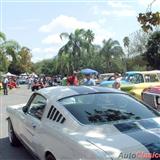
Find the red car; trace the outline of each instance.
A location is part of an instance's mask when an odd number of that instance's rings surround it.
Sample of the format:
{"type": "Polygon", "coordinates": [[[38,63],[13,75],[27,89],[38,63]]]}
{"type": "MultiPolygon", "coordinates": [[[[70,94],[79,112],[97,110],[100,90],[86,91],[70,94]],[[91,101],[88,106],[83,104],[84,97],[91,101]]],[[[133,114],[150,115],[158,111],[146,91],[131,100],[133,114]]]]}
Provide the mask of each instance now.
{"type": "Polygon", "coordinates": [[[152,87],[144,89],[141,95],[143,101],[151,106],[157,110],[160,111],[160,86],[155,86],[157,87],[152,87]]]}

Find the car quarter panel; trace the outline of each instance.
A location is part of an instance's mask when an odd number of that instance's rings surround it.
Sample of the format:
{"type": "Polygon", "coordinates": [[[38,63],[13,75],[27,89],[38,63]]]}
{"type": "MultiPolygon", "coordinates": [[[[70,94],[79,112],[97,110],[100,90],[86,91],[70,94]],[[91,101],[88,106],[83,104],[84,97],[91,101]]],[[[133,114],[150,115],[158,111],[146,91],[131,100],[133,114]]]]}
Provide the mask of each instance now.
{"type": "Polygon", "coordinates": [[[79,136],[80,139],[78,140],[74,138],[74,135],[77,134],[76,130],[71,130],[66,127],[68,126],[63,126],[63,124],[58,124],[55,122],[50,121],[46,121],[41,123],[43,123],[43,124],[38,132],[36,138],[35,136],[35,141],[37,144],[37,151],[42,159],[44,159],[46,151],[47,152],[48,151],[52,153],[55,157],[56,159],[67,160],[75,160],[85,159],[83,160],[93,159],[95,160],[101,158],[101,160],[107,160],[111,159],[109,157],[107,158],[106,154],[101,150],[97,147],[88,142],[86,142],[86,140],[83,136],[79,136]]]}

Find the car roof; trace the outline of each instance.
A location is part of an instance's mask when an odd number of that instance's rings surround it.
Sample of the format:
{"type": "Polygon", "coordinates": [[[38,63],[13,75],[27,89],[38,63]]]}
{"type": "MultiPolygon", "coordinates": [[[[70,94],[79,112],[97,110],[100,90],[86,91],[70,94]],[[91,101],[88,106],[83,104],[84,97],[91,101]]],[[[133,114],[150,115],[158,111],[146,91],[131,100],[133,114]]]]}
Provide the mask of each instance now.
{"type": "Polygon", "coordinates": [[[142,71],[141,73],[145,74],[149,74],[160,73],[160,70],[153,70],[151,71],[142,71]]]}
{"type": "Polygon", "coordinates": [[[129,71],[125,73],[129,74],[133,74],[137,73],[146,74],[151,74],[160,73],[160,70],[154,70],[150,71],[129,71]]]}
{"type": "Polygon", "coordinates": [[[139,73],[141,71],[128,71],[125,73],[130,74],[139,73]]]}
{"type": "Polygon", "coordinates": [[[56,101],[63,98],[71,96],[85,94],[102,93],[123,93],[122,91],[115,89],[105,87],[93,86],[58,86],[54,87],[50,87],[42,89],[36,92],[38,93],[45,96],[48,99],[54,99],[56,101]]]}

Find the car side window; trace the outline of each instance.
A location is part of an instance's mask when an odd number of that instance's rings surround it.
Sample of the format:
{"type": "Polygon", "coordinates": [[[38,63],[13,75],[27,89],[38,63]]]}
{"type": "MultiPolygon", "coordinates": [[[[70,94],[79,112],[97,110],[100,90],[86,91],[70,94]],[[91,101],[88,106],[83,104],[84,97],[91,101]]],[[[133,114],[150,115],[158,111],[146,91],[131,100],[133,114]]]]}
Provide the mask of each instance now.
{"type": "Polygon", "coordinates": [[[139,83],[143,83],[144,82],[143,75],[138,73],[131,76],[134,76],[131,78],[130,76],[131,80],[129,80],[133,83],[138,84],[139,83]]]}
{"type": "Polygon", "coordinates": [[[47,102],[46,98],[45,98],[42,96],[38,94],[36,94],[33,98],[29,105],[28,114],[29,114],[38,119],[41,119],[44,112],[44,111],[46,104],[46,100],[47,102]]]}
{"type": "Polygon", "coordinates": [[[146,74],[145,77],[145,81],[148,82],[158,82],[159,80],[158,81],[158,76],[155,74],[146,74]]]}

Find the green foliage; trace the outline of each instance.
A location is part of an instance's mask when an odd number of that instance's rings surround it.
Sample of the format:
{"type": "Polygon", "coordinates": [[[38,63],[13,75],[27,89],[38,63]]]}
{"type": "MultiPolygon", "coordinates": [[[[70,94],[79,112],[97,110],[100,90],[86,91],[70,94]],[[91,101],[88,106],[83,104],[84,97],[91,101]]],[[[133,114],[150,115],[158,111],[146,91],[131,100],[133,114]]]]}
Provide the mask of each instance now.
{"type": "Polygon", "coordinates": [[[153,27],[158,26],[160,25],[160,12],[157,12],[153,13],[150,11],[151,12],[144,13],[140,13],[138,17],[138,21],[141,25],[141,29],[142,28],[144,32],[148,32],[150,29],[152,32],[153,28],[153,27]]]}
{"type": "Polygon", "coordinates": [[[143,55],[145,60],[147,60],[149,65],[154,69],[160,69],[160,31],[155,31],[149,38],[147,45],[146,51],[143,55]]]}
{"type": "Polygon", "coordinates": [[[71,74],[73,70],[80,70],[84,68],[92,68],[96,70],[100,73],[113,72],[126,72],[126,65],[128,70],[146,70],[146,66],[147,62],[143,58],[142,54],[146,50],[145,45],[147,40],[146,35],[141,31],[136,32],[130,37],[124,37],[123,41],[124,45],[127,49],[127,53],[124,54],[123,50],[118,41],[112,39],[104,40],[102,46],[96,45],[91,42],[94,40],[94,33],[90,30],[77,29],[74,33],[67,34],[69,33],[63,33],[60,35],[61,39],[66,38],[68,40],[66,44],[60,48],[57,56],[53,59],[42,61],[35,64],[34,66],[36,73],[40,74],[43,73],[47,75],[53,75],[60,74],[62,75],[67,74],[71,74]],[[46,68],[49,67],[49,69],[46,68]]]}
{"type": "Polygon", "coordinates": [[[18,42],[17,42],[14,40],[6,40],[6,37],[4,33],[0,32],[0,71],[3,72],[7,72],[9,71],[14,74],[19,74],[25,72],[29,72],[31,71],[33,67],[31,66],[33,65],[31,61],[31,55],[30,50],[26,47],[21,47],[18,42]]]}
{"type": "Polygon", "coordinates": [[[122,48],[119,43],[118,41],[110,39],[106,40],[108,41],[104,40],[103,43],[103,45],[101,50],[100,51],[100,55],[101,53],[102,57],[104,57],[106,65],[105,63],[105,67],[107,68],[105,68],[107,72],[111,72],[112,70],[113,65],[112,60],[113,58],[114,60],[114,57],[118,58],[122,58],[122,57],[124,54],[122,48]]]}
{"type": "Polygon", "coordinates": [[[113,72],[125,72],[127,67],[127,70],[146,70],[147,63],[154,69],[159,69],[158,66],[160,63],[159,58],[160,60],[159,45],[160,45],[159,32],[155,32],[154,34],[146,34],[141,31],[136,32],[129,37],[125,36],[123,40],[124,46],[127,50],[125,55],[122,48],[117,40],[109,39],[103,41],[102,46],[97,45],[93,44],[94,34],[91,30],[77,29],[72,33],[62,33],[60,36],[62,40],[65,38],[67,39],[67,43],[63,46],[60,49],[57,56],[55,58],[41,61],[34,64],[31,61],[32,54],[29,48],[25,47],[21,47],[18,42],[11,40],[6,40],[5,34],[0,32],[0,71],[5,72],[9,71],[14,74],[19,74],[23,72],[30,72],[34,71],[38,74],[53,75],[60,74],[62,75],[67,74],[71,74],[75,70],[80,70],[84,68],[91,68],[96,70],[100,73],[113,72]]]}

